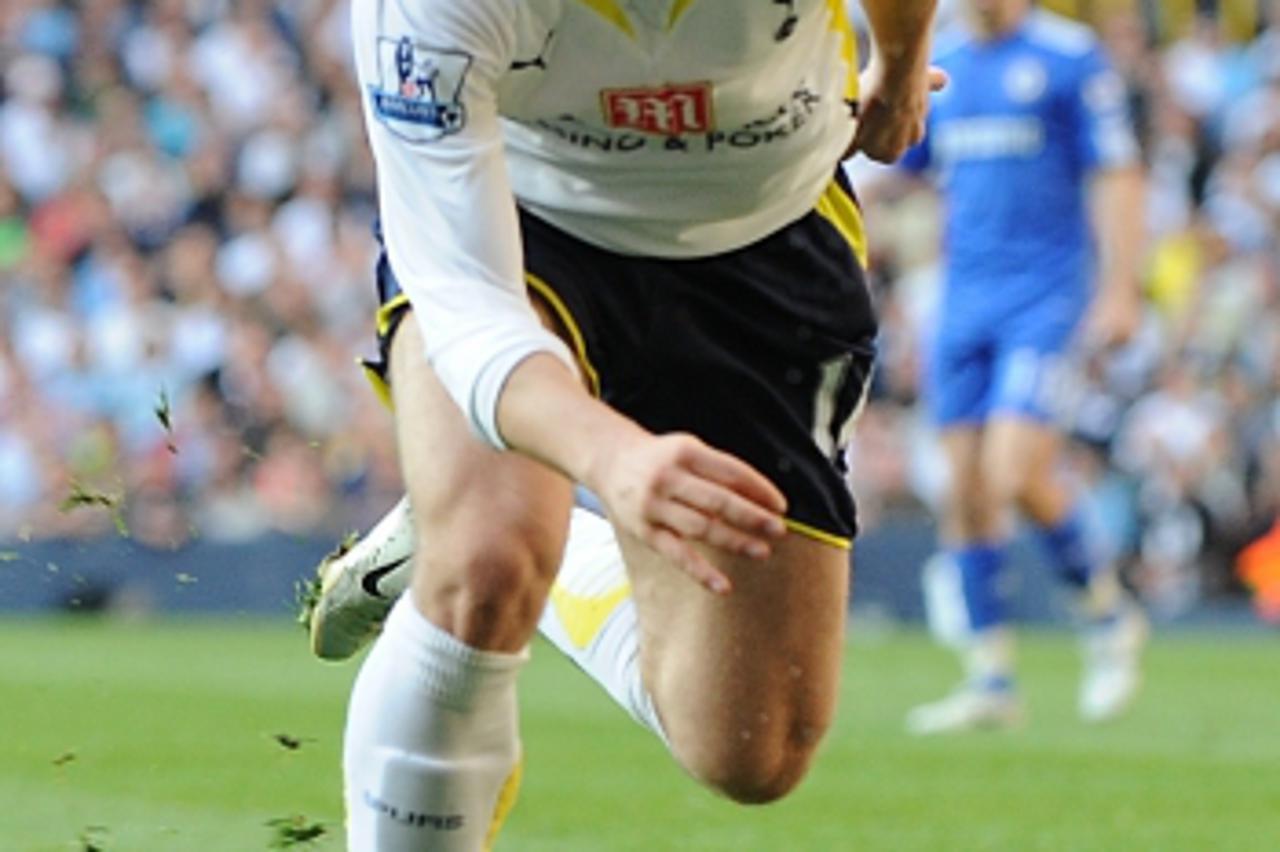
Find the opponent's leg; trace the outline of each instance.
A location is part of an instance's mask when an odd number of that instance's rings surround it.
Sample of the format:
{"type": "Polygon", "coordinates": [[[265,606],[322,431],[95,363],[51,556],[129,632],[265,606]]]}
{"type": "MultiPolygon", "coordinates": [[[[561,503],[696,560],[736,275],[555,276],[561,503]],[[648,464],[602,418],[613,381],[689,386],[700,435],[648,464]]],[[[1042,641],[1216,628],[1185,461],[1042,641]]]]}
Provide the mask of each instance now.
{"type": "MultiPolygon", "coordinates": [[[[960,426],[947,429],[941,437],[951,476],[951,482],[944,513],[943,532],[951,556],[959,571],[971,636],[976,639],[990,632],[1008,630],[1008,607],[1001,584],[1001,572],[1007,547],[1007,501],[992,482],[984,462],[984,449],[990,439],[986,427],[960,426]]],[[[998,679],[1012,677],[1011,660],[989,670],[969,671],[970,677],[998,679]]]]}
{"type": "Polygon", "coordinates": [[[1062,581],[1082,593],[1089,614],[1102,615],[1114,608],[1118,599],[1111,559],[1104,543],[1088,523],[1077,496],[1064,480],[1058,469],[1062,438],[1055,428],[1035,421],[1013,417],[997,417],[988,426],[989,439],[984,446],[984,466],[993,488],[1004,500],[1017,506],[1033,525],[1044,551],[1062,581]]]}
{"type": "Polygon", "coordinates": [[[801,780],[834,714],[844,642],[849,570],[848,551],[793,533],[777,545],[769,562],[761,563],[708,554],[729,575],[734,587],[728,596],[713,596],[641,544],[626,540],[622,542],[631,573],[642,636],[640,644],[642,666],[675,758],[694,778],[740,803],[763,803],[778,799],[801,780]]]}
{"type": "Polygon", "coordinates": [[[519,767],[515,681],[561,553],[571,500],[569,483],[531,460],[492,451],[472,437],[462,417],[426,365],[416,324],[408,321],[397,333],[390,358],[398,437],[417,535],[434,544],[415,553],[412,592],[402,598],[364,665],[352,693],[343,755],[350,850],[478,850],[485,847],[511,798],[519,767]]]}
{"type": "Polygon", "coordinates": [[[907,718],[908,731],[918,734],[944,733],[983,727],[1007,727],[1019,724],[1024,713],[1014,685],[1014,641],[1000,578],[1006,547],[1004,505],[985,474],[982,451],[986,436],[982,427],[965,425],[952,427],[943,432],[942,441],[950,472],[950,486],[943,519],[943,536],[947,543],[947,556],[958,575],[957,584],[968,628],[958,645],[966,680],[944,699],[913,708],[907,718]]]}
{"type": "Polygon", "coordinates": [[[1081,623],[1085,665],[1079,693],[1079,712],[1088,721],[1100,721],[1118,716],[1129,706],[1140,686],[1140,658],[1148,632],[1146,617],[1123,589],[1116,574],[1116,563],[1098,532],[1089,522],[1080,501],[1060,475],[1058,468],[1061,438],[1054,428],[1026,418],[1000,417],[990,423],[990,439],[984,448],[989,479],[1006,499],[1016,504],[1034,525],[1043,548],[1060,579],[1074,590],[1081,623]]]}

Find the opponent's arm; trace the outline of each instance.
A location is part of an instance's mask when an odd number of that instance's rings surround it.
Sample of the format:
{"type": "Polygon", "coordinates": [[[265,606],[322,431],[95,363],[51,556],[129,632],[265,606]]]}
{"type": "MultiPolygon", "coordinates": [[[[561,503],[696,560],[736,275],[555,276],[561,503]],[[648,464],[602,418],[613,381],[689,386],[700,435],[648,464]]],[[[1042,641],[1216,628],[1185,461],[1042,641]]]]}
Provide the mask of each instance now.
{"type": "Polygon", "coordinates": [[[891,163],[923,138],[930,91],[945,86],[945,74],[929,66],[932,29],[937,0],[862,0],[872,31],[872,56],[862,78],[857,131],[849,155],[860,151],[877,161],[891,163]]]}
{"type": "Polygon", "coordinates": [[[1092,222],[1098,259],[1098,286],[1092,311],[1090,332],[1096,344],[1108,346],[1124,343],[1135,333],[1140,322],[1142,304],[1140,271],[1143,260],[1145,237],[1144,195],[1145,179],[1141,168],[1133,166],[1103,170],[1092,178],[1089,192],[1092,222]]]}
{"type": "Polygon", "coordinates": [[[1089,171],[1087,192],[1097,260],[1097,286],[1087,332],[1096,345],[1109,346],[1124,343],[1134,334],[1141,319],[1141,266],[1145,249],[1145,181],[1140,152],[1129,114],[1124,82],[1112,69],[1102,49],[1096,48],[1080,60],[1073,107],[1079,157],[1089,171]]]}
{"type": "Polygon", "coordinates": [[[714,591],[728,591],[728,581],[691,545],[694,541],[751,557],[767,557],[770,539],[782,534],[783,499],[774,487],[750,467],[687,436],[655,437],[590,396],[581,385],[569,349],[541,325],[525,291],[517,214],[506,176],[496,90],[515,50],[509,6],[504,0],[419,0],[412,4],[354,3],[353,32],[370,141],[378,169],[380,210],[389,259],[422,327],[426,358],[479,437],[496,447],[525,453],[588,485],[604,500],[615,523],[657,549],[714,591]]]}

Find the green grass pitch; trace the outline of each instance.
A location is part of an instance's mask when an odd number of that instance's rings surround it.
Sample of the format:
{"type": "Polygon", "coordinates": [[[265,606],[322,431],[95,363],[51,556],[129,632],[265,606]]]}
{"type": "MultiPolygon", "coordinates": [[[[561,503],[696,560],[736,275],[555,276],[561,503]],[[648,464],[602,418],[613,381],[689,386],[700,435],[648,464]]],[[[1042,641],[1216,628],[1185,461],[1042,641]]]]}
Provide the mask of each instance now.
{"type": "MultiPolygon", "coordinates": [[[[682,776],[656,744],[550,648],[539,644],[522,686],[527,775],[521,800],[498,844],[497,851],[716,850],[1262,850],[1280,849],[1280,636],[1185,633],[1157,639],[1149,658],[1147,690],[1129,718],[1095,729],[1074,720],[1075,651],[1068,634],[1048,633],[1026,636],[1021,658],[1032,721],[1020,732],[920,741],[901,732],[901,715],[911,704],[935,697],[955,676],[952,662],[921,634],[890,633],[850,643],[840,717],[809,780],[782,804],[748,811],[718,800],[682,776]]],[[[308,849],[340,850],[339,750],[344,701],[355,666],[328,666],[309,660],[302,632],[279,623],[216,621],[125,625],[45,620],[0,620],[0,849],[5,852],[198,850],[210,852],[270,849],[274,837],[268,820],[299,815],[329,831],[308,849]]]]}

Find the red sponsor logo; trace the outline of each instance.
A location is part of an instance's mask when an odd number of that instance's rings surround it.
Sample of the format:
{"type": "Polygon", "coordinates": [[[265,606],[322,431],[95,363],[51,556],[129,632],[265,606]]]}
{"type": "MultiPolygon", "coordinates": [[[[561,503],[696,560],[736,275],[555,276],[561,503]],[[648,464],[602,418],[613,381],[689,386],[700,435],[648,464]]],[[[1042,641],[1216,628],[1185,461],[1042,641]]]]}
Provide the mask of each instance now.
{"type": "Polygon", "coordinates": [[[636,130],[649,133],[671,136],[694,132],[708,132],[713,128],[712,113],[712,87],[709,82],[668,85],[658,88],[637,88],[604,90],[601,94],[607,125],[613,128],[636,130]]]}

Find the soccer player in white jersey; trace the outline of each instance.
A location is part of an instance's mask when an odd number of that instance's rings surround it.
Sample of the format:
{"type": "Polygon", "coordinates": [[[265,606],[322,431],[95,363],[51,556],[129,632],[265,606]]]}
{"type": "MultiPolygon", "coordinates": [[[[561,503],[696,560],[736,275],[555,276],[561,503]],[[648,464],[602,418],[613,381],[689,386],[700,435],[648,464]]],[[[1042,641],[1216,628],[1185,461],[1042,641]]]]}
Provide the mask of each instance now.
{"type": "Polygon", "coordinates": [[[868,378],[875,324],[861,272],[862,234],[858,209],[834,172],[849,149],[889,162],[921,137],[931,77],[927,63],[933,0],[866,0],[876,51],[859,92],[854,41],[838,0],[354,0],[353,36],[370,140],[377,164],[384,260],[379,264],[381,376],[392,400],[409,503],[364,543],[376,571],[328,571],[323,596],[357,588],[372,601],[396,561],[381,556],[414,540],[411,590],[396,602],[352,689],[343,753],[351,850],[477,850],[489,846],[518,784],[520,765],[515,683],[537,624],[662,740],[689,775],[738,802],[761,804],[787,794],[803,776],[835,709],[855,511],[840,471],[841,447],[868,378]],[[609,520],[573,509],[573,482],[597,495],[609,520]]]}

